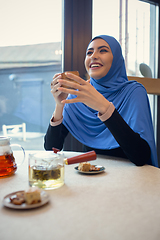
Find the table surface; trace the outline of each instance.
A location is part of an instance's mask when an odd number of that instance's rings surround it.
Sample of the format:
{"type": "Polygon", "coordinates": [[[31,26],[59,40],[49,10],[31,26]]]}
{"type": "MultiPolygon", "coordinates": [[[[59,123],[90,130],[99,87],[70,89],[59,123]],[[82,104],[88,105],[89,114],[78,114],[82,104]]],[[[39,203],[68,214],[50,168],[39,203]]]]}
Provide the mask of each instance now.
{"type": "MultiPolygon", "coordinates": [[[[0,201],[1,205],[0,212],[0,239],[4,240],[15,239],[20,239],[27,240],[31,238],[34,239],[59,240],[63,239],[78,240],[99,240],[103,239],[116,240],[160,240],[160,169],[146,165],[142,167],[137,167],[130,162],[123,159],[116,159],[98,155],[96,160],[90,163],[105,166],[105,172],[94,175],[86,175],[78,173],[74,168],[77,164],[65,166],[65,184],[60,188],[52,190],[45,190],[49,195],[50,199],[49,203],[40,208],[28,210],[15,210],[4,207],[2,203],[4,196],[10,193],[28,188],[28,152],[27,150],[25,162],[20,166],[15,174],[10,177],[0,178],[0,201]]],[[[69,152],[65,152],[66,157],[74,156],[81,153],[69,152]]],[[[17,151],[17,159],[20,158],[20,153],[17,151]]]]}

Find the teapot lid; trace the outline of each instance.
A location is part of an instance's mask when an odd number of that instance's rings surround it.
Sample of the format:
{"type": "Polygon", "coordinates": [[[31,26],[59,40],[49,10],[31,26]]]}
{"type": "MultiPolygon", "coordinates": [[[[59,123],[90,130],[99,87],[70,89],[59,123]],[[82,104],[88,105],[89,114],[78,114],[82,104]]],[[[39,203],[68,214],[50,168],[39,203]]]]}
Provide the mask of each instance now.
{"type": "Polygon", "coordinates": [[[36,160],[41,159],[45,160],[49,161],[47,160],[52,160],[60,157],[60,154],[56,154],[52,151],[40,151],[42,152],[31,154],[29,154],[33,157],[32,158],[38,159],[36,160]]]}
{"type": "Polygon", "coordinates": [[[0,146],[6,145],[10,144],[10,137],[0,136],[0,146]]]}

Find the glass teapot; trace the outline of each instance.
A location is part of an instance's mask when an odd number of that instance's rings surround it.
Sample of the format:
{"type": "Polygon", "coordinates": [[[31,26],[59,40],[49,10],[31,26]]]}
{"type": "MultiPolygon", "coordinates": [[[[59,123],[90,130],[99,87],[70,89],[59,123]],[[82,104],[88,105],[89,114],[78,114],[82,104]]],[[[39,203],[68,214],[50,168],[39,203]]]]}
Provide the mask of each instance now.
{"type": "Polygon", "coordinates": [[[38,152],[33,154],[29,154],[29,162],[28,160],[29,168],[28,172],[29,174],[29,185],[32,186],[36,186],[40,188],[47,189],[55,189],[60,187],[64,185],[64,171],[65,165],[68,165],[82,162],[87,161],[95,160],[96,159],[96,155],[95,151],[92,151],[78,155],[73,157],[67,158],[64,156],[63,151],[57,150],[59,149],[52,148],[53,151],[46,151],[38,152]]]}
{"type": "Polygon", "coordinates": [[[24,161],[25,157],[25,152],[21,145],[17,144],[10,144],[10,138],[8,137],[0,137],[0,177],[7,176],[11,175],[15,173],[17,169],[17,166],[21,165],[24,161]],[[16,146],[20,148],[23,152],[23,158],[20,164],[17,164],[13,155],[12,149],[11,148],[12,146],[16,146]]]}

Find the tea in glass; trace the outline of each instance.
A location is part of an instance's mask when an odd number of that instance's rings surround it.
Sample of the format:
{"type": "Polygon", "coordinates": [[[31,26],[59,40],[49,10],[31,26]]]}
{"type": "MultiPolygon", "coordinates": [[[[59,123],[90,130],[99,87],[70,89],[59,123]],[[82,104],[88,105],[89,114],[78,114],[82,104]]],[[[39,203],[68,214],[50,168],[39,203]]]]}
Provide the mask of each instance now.
{"type": "Polygon", "coordinates": [[[30,154],[29,157],[29,185],[32,186],[36,186],[43,189],[53,189],[61,187],[64,183],[64,170],[63,155],[58,153],[56,154],[52,152],[48,151],[45,152],[37,154],[30,154]]]}

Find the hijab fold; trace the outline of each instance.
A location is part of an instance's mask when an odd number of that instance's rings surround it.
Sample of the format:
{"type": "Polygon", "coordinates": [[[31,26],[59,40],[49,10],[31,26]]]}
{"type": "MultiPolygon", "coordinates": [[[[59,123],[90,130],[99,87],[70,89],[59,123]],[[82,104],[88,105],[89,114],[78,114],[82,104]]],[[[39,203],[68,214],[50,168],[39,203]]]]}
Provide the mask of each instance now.
{"type": "MultiPolygon", "coordinates": [[[[90,78],[90,84],[105,97],[108,101],[112,102],[119,113],[130,127],[137,133],[139,133],[141,137],[147,141],[151,149],[151,159],[150,164],[154,166],[158,167],[155,143],[149,102],[146,90],[141,84],[134,81],[128,81],[126,73],[125,64],[120,45],[116,39],[110,36],[104,35],[99,35],[91,40],[91,42],[97,38],[100,38],[106,41],[109,45],[113,54],[113,58],[112,65],[107,75],[100,79],[96,80],[94,78],[90,78]]],[[[63,123],[75,138],[83,144],[88,146],[92,148],[101,149],[111,149],[118,148],[119,145],[103,122],[98,118],[98,112],[82,103],[78,102],[80,103],[65,104],[63,115],[63,123]]],[[[74,98],[76,95],[69,95],[68,99],[74,98]]]]}

